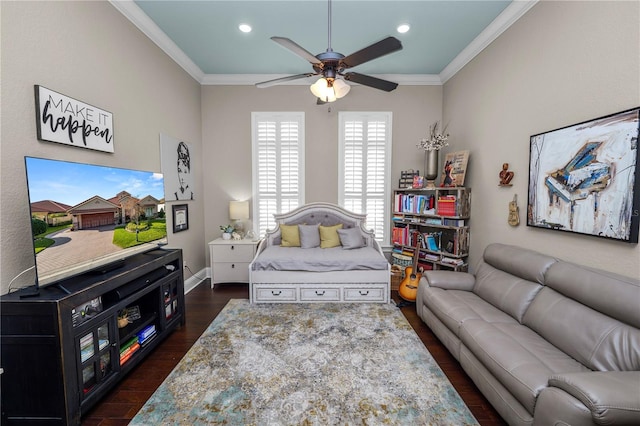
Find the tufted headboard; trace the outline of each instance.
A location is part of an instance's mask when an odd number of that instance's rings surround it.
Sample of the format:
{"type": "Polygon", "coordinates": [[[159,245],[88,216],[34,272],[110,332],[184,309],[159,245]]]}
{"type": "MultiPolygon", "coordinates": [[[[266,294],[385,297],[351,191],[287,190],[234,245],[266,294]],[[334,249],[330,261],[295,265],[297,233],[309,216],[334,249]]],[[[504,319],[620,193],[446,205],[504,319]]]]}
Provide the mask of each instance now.
{"type": "Polygon", "coordinates": [[[267,246],[280,244],[281,234],[279,226],[281,224],[289,225],[304,224],[319,224],[325,226],[330,226],[342,223],[344,228],[359,228],[368,245],[377,249],[378,247],[373,231],[364,228],[364,223],[366,219],[366,215],[350,212],[335,204],[319,202],[304,205],[286,214],[278,214],[274,215],[277,224],[275,229],[267,231],[265,238],[265,242],[267,246]]]}

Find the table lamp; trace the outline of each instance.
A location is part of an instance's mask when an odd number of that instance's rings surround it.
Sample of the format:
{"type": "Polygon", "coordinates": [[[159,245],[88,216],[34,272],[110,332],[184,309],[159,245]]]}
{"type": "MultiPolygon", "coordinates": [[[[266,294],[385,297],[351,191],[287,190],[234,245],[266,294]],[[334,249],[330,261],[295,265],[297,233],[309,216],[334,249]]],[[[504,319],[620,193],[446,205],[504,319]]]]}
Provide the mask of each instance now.
{"type": "Polygon", "coordinates": [[[242,221],[249,219],[249,201],[230,201],[229,206],[229,216],[232,221],[234,221],[234,227],[240,234],[244,234],[244,225],[242,221]]]}

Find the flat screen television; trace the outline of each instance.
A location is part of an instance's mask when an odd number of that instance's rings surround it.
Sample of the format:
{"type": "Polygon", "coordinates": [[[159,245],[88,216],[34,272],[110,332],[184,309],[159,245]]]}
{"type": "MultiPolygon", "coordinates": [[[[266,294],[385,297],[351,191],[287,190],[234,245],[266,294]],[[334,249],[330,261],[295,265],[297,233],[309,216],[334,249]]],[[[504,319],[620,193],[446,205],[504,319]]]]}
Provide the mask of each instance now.
{"type": "Polygon", "coordinates": [[[90,271],[99,273],[118,266],[129,255],[155,248],[166,243],[167,232],[165,217],[163,177],[160,173],[32,157],[25,157],[28,193],[29,198],[37,282],[36,288],[48,285],[65,278],[90,271]]]}

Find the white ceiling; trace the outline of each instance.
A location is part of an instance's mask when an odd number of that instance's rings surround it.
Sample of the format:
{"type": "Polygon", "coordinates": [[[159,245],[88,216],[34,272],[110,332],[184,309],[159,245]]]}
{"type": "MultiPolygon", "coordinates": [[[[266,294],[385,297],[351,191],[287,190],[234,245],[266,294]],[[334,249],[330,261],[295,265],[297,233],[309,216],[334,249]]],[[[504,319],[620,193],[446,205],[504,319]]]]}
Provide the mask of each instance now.
{"type": "MultiPolygon", "coordinates": [[[[309,63],[271,40],[271,35],[289,38],[314,55],[326,51],[328,46],[328,2],[324,0],[279,1],[259,0],[240,0],[232,1],[210,0],[191,1],[179,0],[147,0],[125,1],[110,0],[112,4],[202,84],[253,84],[264,80],[313,71],[309,63]],[[242,33],[237,26],[242,23],[250,24],[253,29],[250,33],[242,33]]],[[[390,79],[402,84],[442,84],[534,5],[538,1],[506,0],[414,0],[406,1],[332,0],[331,46],[334,51],[347,55],[389,36],[397,37],[404,44],[402,50],[355,67],[352,71],[390,79]],[[397,25],[407,22],[412,28],[402,35],[396,31],[397,25]]],[[[296,80],[293,84],[307,82],[296,80]]]]}

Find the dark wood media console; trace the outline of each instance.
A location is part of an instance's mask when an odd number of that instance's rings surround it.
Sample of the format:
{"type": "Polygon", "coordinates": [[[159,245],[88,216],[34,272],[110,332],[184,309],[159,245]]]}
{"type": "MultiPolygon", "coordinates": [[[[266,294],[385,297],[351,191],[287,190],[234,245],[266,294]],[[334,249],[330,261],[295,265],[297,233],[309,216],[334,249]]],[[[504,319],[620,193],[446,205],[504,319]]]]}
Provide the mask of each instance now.
{"type": "Polygon", "coordinates": [[[39,295],[21,299],[19,291],[0,297],[0,366],[3,370],[1,381],[1,424],[9,425],[79,425],[82,415],[111,389],[129,371],[140,362],[173,330],[185,322],[182,250],[176,249],[156,249],[129,257],[118,268],[101,273],[90,272],[61,281],[40,289],[39,295]]]}

